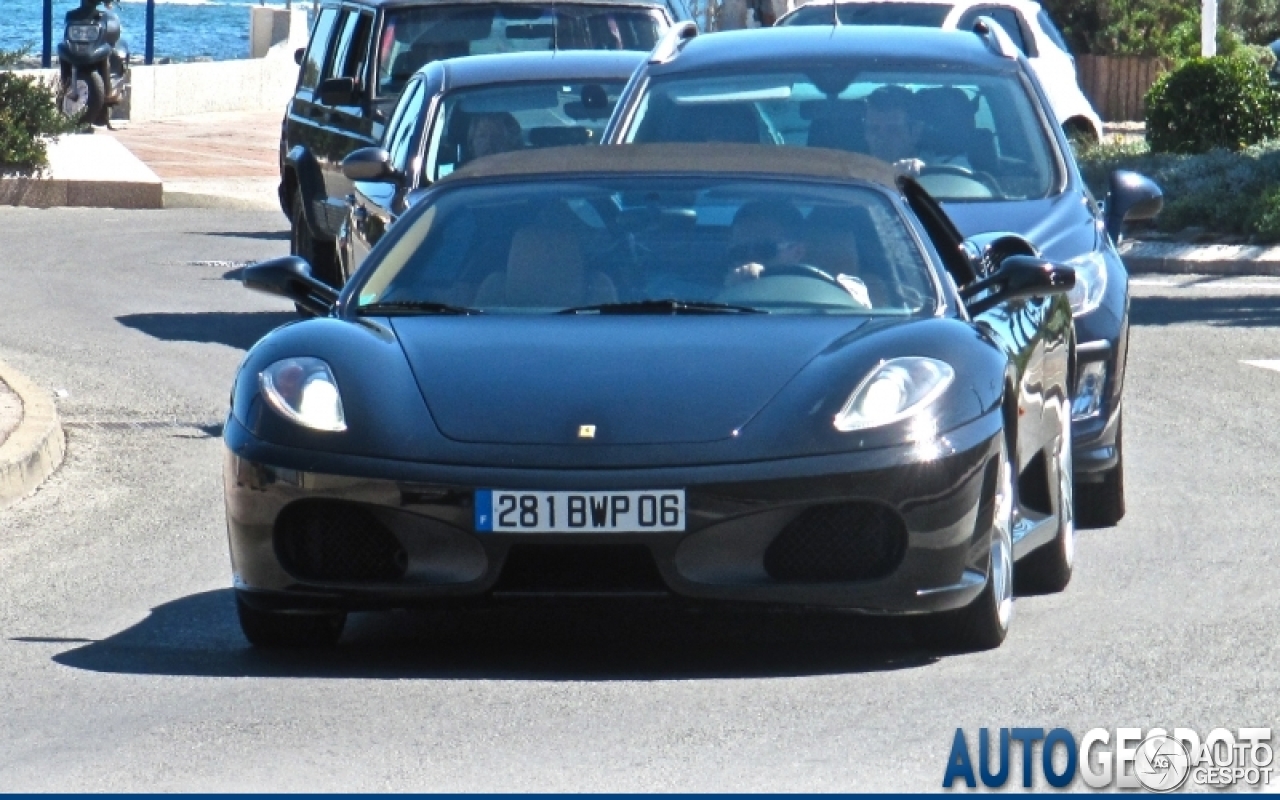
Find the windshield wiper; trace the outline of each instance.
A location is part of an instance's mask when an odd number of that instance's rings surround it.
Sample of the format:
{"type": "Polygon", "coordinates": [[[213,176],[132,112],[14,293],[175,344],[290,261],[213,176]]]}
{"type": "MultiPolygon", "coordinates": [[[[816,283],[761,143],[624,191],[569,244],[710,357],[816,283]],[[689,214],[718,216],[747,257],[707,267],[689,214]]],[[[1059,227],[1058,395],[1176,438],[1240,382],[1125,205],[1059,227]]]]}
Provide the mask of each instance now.
{"type": "Polygon", "coordinates": [[[690,301],[671,299],[656,299],[632,302],[618,303],[609,303],[563,309],[559,314],[578,314],[589,313],[627,315],[664,314],[707,314],[770,313],[763,309],[712,302],[690,301]]]}
{"type": "Polygon", "coordinates": [[[458,315],[466,315],[483,314],[483,310],[435,302],[419,301],[405,301],[391,301],[362,305],[357,307],[357,312],[363,315],[372,314],[389,314],[412,313],[458,315]]]}

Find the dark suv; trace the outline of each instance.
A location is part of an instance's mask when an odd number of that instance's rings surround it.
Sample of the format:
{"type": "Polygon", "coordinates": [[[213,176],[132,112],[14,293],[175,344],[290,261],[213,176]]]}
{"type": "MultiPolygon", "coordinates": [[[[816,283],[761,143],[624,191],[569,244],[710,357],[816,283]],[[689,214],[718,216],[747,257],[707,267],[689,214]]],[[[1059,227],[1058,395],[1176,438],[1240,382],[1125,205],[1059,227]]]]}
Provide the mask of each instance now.
{"type": "Polygon", "coordinates": [[[297,88],[284,117],[280,153],[281,165],[280,202],[292,225],[292,252],[310,260],[319,278],[336,285],[340,282],[333,242],[347,213],[346,196],[353,188],[341,171],[342,158],[356,149],[380,143],[385,124],[409,78],[423,65],[439,59],[494,53],[547,50],[650,50],[674,21],[690,19],[685,0],[488,0],[456,2],[414,0],[327,0],[318,7],[308,47],[295,55],[301,68],[297,88]]]}

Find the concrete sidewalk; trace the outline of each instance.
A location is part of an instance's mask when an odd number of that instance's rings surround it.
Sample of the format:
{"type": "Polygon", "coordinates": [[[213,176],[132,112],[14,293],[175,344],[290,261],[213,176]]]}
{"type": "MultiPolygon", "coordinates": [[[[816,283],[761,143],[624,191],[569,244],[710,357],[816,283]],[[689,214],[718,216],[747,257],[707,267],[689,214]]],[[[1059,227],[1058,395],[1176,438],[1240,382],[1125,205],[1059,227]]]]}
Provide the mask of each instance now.
{"type": "Polygon", "coordinates": [[[224,207],[280,211],[276,192],[279,179],[279,151],[282,111],[218,112],[136,123],[116,131],[102,131],[119,142],[158,175],[164,186],[164,206],[169,207],[224,207]]]}
{"type": "Polygon", "coordinates": [[[59,467],[65,454],[66,442],[53,397],[7,364],[0,360],[0,510],[35,492],[43,481],[59,467]]]}

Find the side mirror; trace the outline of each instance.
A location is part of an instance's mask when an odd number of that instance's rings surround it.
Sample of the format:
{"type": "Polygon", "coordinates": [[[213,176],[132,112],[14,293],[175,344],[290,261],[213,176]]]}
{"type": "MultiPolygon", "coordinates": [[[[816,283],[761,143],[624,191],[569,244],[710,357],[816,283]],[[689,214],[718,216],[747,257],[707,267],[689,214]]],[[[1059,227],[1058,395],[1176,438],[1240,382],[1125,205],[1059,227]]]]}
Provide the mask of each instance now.
{"type": "Polygon", "coordinates": [[[1138,173],[1118,169],[1111,174],[1109,182],[1109,189],[1106,205],[1105,225],[1108,232],[1114,240],[1119,242],[1124,222],[1153,219],[1161,210],[1163,205],[1163,193],[1159,186],[1152,180],[1138,173]]]}
{"type": "Polygon", "coordinates": [[[305,48],[297,48],[294,52],[293,57],[296,65],[300,66],[302,65],[305,53],[305,48]]]}
{"type": "Polygon", "coordinates": [[[391,164],[389,152],[380,147],[365,147],[353,151],[344,158],[341,165],[343,175],[351,181],[393,182],[399,179],[399,174],[391,164]]]}
{"type": "Polygon", "coordinates": [[[355,78],[329,78],[320,84],[317,91],[318,99],[322,104],[331,106],[344,105],[351,105],[355,101],[357,94],[357,86],[355,78]]]}
{"type": "Polygon", "coordinates": [[[970,314],[977,315],[1007,301],[1020,298],[1037,297],[1068,292],[1074,287],[1076,278],[1074,269],[1031,256],[1013,255],[1004,259],[996,270],[987,277],[968,284],[960,289],[961,298],[965,301],[970,314]]]}
{"type": "Polygon", "coordinates": [[[247,288],[289,299],[317,316],[327,315],[337,301],[338,291],[314,277],[309,264],[303,259],[296,256],[287,256],[247,266],[242,273],[242,283],[247,288]]]}

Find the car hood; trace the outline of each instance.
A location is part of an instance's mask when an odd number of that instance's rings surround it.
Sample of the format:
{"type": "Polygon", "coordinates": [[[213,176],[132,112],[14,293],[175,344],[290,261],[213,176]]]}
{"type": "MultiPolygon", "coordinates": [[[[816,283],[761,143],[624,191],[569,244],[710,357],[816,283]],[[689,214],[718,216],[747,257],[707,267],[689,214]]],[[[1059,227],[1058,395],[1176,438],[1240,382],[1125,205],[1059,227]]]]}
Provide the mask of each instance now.
{"type": "Polygon", "coordinates": [[[775,319],[764,315],[650,316],[400,317],[391,322],[437,427],[445,437],[462,443],[569,444],[589,440],[598,444],[667,444],[709,442],[730,439],[813,359],[865,325],[867,319],[852,316],[775,319]],[[595,426],[589,437],[583,426],[595,426]]]}
{"type": "Polygon", "coordinates": [[[1067,191],[1048,199],[996,202],[943,202],[943,207],[962,234],[967,237],[982,233],[1009,232],[1020,234],[1033,243],[1045,258],[1056,261],[1065,261],[1094,250],[1098,243],[1098,229],[1087,199],[1081,192],[1067,191]]]}

